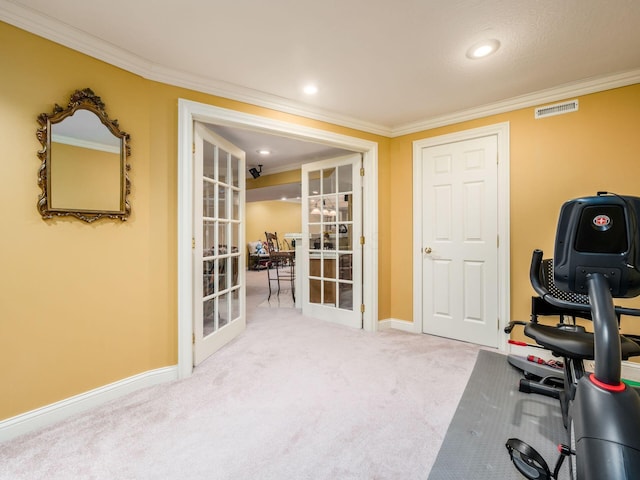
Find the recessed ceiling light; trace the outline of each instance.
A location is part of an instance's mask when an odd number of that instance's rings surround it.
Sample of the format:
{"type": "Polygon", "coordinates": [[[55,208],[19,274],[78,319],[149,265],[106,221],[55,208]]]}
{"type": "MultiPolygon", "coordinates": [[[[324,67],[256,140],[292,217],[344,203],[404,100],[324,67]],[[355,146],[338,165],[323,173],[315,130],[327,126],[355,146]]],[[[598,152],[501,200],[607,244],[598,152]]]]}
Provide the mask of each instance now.
{"type": "Polygon", "coordinates": [[[476,44],[467,50],[466,56],[471,59],[476,59],[483,58],[495,52],[500,46],[500,42],[495,39],[491,39],[476,44]]]}
{"type": "Polygon", "coordinates": [[[318,91],[318,87],[312,84],[308,84],[310,85],[306,85],[303,89],[304,93],[308,95],[313,95],[317,93],[318,91]]]}
{"type": "Polygon", "coordinates": [[[266,156],[271,154],[271,151],[267,149],[260,149],[256,151],[261,155],[266,156]]]}

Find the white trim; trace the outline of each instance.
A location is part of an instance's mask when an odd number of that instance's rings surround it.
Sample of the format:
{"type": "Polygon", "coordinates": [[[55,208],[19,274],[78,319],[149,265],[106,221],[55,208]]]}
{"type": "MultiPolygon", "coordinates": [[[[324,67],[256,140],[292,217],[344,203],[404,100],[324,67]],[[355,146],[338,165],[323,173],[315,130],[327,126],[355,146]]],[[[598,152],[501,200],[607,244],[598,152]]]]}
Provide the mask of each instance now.
{"type": "Polygon", "coordinates": [[[415,322],[413,322],[392,318],[381,320],[378,323],[378,330],[382,331],[383,330],[391,329],[413,333],[417,334],[421,333],[418,328],[415,322]]]}
{"type": "Polygon", "coordinates": [[[640,69],[592,78],[473,108],[420,121],[394,126],[384,126],[349,117],[291,100],[219,81],[194,75],[163,67],[108,43],[82,31],[30,9],[6,0],[0,0],[0,20],[37,35],[150,80],[272,109],[392,138],[443,126],[573,97],[640,83],[640,69]]]}
{"type": "Polygon", "coordinates": [[[46,39],[128,71],[147,79],[200,92],[218,96],[288,113],[344,126],[380,135],[389,136],[391,132],[389,128],[321,109],[299,102],[210,78],[186,73],[175,69],[164,67],[102,40],[81,30],[33,10],[6,0],[0,0],[0,20],[46,39]]]}
{"type": "Polygon", "coordinates": [[[498,227],[499,243],[498,252],[499,300],[498,304],[499,324],[497,333],[499,350],[504,351],[507,347],[507,336],[502,333],[504,328],[510,321],[510,176],[510,127],[508,122],[473,129],[466,130],[445,135],[419,140],[413,142],[413,289],[413,319],[418,331],[423,331],[422,321],[423,317],[422,306],[422,272],[419,267],[423,264],[422,255],[422,232],[421,228],[423,215],[422,186],[421,187],[422,173],[421,152],[423,148],[472,139],[496,134],[498,145],[498,227]]]}
{"type": "Polygon", "coordinates": [[[555,87],[481,106],[428,119],[422,121],[399,126],[392,129],[391,137],[396,137],[481,118],[544,104],[549,102],[558,101],[640,83],[640,68],[626,72],[598,77],[555,87]]]}
{"type": "Polygon", "coordinates": [[[68,398],[40,408],[0,421],[0,441],[5,441],[60,421],[74,415],[99,406],[118,398],[144,388],[178,379],[177,366],[170,366],[144,372],[68,398]]]}
{"type": "Polygon", "coordinates": [[[178,222],[178,253],[178,369],[180,378],[189,377],[192,372],[192,337],[193,333],[191,244],[192,240],[193,207],[191,191],[193,124],[196,120],[205,123],[236,127],[250,128],[254,130],[320,143],[364,153],[365,176],[364,181],[364,195],[367,201],[364,211],[364,234],[365,238],[363,267],[365,272],[363,297],[366,307],[364,318],[364,329],[368,331],[376,331],[378,314],[377,294],[378,286],[378,144],[367,140],[291,123],[183,99],[178,100],[178,222]]]}

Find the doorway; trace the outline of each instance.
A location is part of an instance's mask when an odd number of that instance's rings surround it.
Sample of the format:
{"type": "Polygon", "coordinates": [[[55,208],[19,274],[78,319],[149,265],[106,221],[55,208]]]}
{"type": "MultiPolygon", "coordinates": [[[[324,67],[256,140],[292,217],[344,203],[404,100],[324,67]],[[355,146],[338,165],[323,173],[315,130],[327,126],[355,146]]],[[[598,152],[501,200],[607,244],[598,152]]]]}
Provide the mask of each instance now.
{"type": "Polygon", "coordinates": [[[414,242],[414,266],[413,281],[414,303],[414,327],[417,332],[423,332],[495,347],[506,350],[506,337],[500,334],[509,316],[509,123],[504,123],[414,142],[414,242]]]}
{"type": "MultiPolygon", "coordinates": [[[[195,121],[208,124],[250,129],[333,146],[361,153],[366,174],[363,180],[363,191],[369,200],[362,210],[364,228],[363,236],[368,240],[363,246],[363,264],[369,273],[362,281],[363,302],[367,305],[363,320],[363,329],[370,331],[377,331],[378,313],[375,293],[377,289],[377,232],[378,226],[377,185],[378,148],[377,143],[313,128],[186,100],[180,98],[178,125],[178,264],[178,371],[181,378],[190,376],[193,369],[192,355],[193,319],[193,264],[192,260],[193,202],[192,182],[193,178],[192,151],[195,121]]],[[[242,269],[246,264],[246,248],[241,248],[239,261],[242,269]]]]}

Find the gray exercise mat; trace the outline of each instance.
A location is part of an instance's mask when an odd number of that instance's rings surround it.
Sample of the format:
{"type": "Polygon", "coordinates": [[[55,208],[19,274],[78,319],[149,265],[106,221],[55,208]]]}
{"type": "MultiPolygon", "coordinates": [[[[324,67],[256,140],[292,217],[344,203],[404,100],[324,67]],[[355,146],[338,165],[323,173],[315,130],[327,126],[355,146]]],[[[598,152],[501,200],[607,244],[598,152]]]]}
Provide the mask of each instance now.
{"type": "MultiPolygon", "coordinates": [[[[518,391],[520,372],[507,363],[507,356],[488,351],[480,351],[475,366],[444,440],[428,479],[433,480],[485,480],[509,479],[518,480],[524,478],[511,463],[505,444],[508,438],[515,437],[528,443],[542,455],[553,472],[558,456],[557,444],[567,442],[567,434],[562,425],[561,411],[558,400],[536,394],[525,394],[518,391]]],[[[565,460],[559,479],[569,479],[568,461],[565,460]]]]}

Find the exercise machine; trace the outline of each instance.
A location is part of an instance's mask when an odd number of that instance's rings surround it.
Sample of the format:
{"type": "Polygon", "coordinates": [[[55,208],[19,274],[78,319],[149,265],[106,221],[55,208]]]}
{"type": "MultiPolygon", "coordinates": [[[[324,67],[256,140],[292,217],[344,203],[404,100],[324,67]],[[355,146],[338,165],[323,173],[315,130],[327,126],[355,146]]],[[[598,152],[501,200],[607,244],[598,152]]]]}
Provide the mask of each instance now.
{"type": "Polygon", "coordinates": [[[543,254],[539,249],[533,252],[530,277],[533,288],[542,299],[554,306],[591,313],[594,333],[565,330],[532,322],[525,326],[525,334],[538,344],[563,357],[565,362],[564,388],[561,401],[568,442],[559,446],[560,455],[552,473],[542,457],[530,446],[518,439],[509,439],[505,445],[515,466],[525,478],[545,480],[557,477],[564,459],[569,457],[571,478],[580,480],[613,479],[627,480],[640,478],[640,397],[636,390],[621,382],[621,360],[639,346],[619,333],[618,315],[640,316],[640,309],[615,307],[612,298],[628,298],[640,295],[640,198],[614,195],[599,191],[598,196],[579,198],[565,203],[560,211],[554,251],[554,282],[561,290],[588,295],[589,305],[573,302],[552,296],[540,281],[539,272],[543,254]],[[585,374],[583,360],[591,356],[596,360],[593,374],[585,374]]]}

